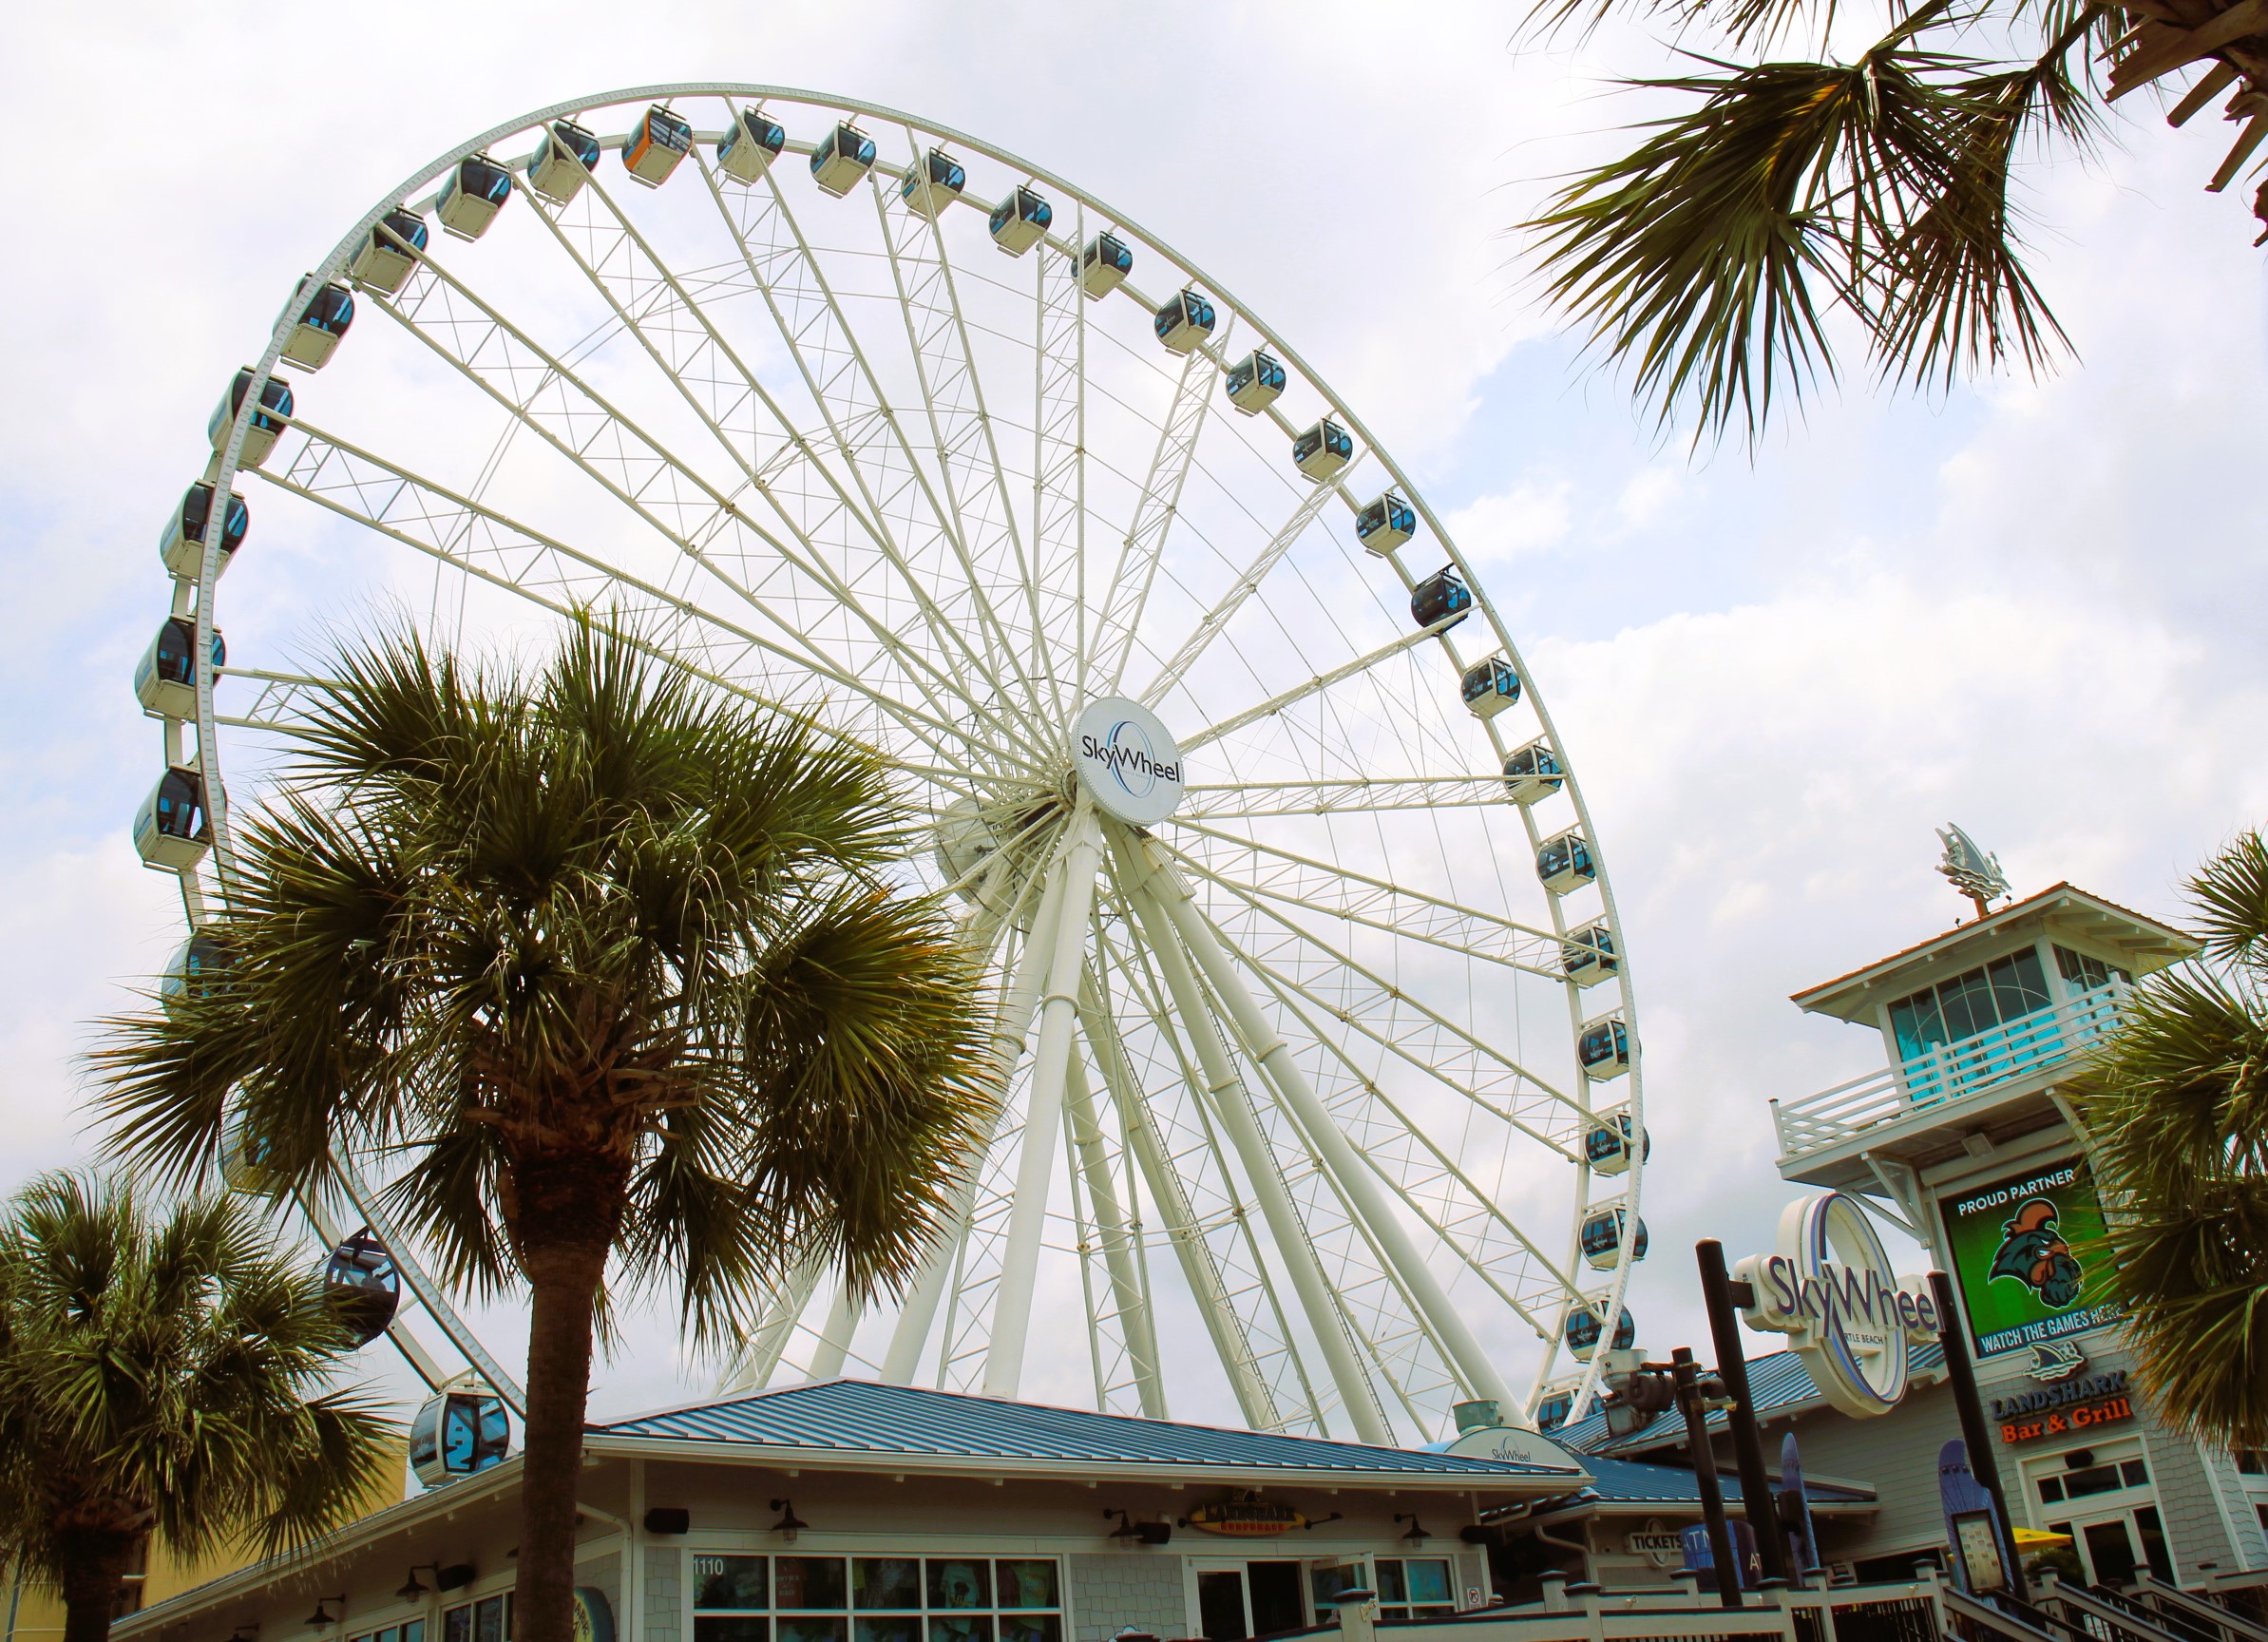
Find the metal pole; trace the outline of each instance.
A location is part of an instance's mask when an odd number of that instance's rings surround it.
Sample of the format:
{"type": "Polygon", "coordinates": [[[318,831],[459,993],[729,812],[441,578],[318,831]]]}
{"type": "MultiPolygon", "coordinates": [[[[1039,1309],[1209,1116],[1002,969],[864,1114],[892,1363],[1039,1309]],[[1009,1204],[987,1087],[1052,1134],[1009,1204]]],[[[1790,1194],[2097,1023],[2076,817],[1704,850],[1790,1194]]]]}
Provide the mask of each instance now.
{"type": "Polygon", "coordinates": [[[1792,1580],[1784,1533],[1781,1530],[1751,1393],[1739,1323],[1721,1242],[1706,1238],[1695,1245],[1702,1289],[1710,1325],[1719,1372],[1734,1403],[1728,1416],[1746,1518],[1757,1539],[1764,1576],[1792,1580]]]}
{"type": "Polygon", "coordinates": [[[1707,1531],[1721,1602],[1728,1610],[1743,1607],[1740,1569],[1728,1525],[1713,1451],[1709,1442],[1698,1385],[1699,1370],[1690,1348],[1680,1346],[1671,1353],[1671,1372],[1679,1405],[1685,1421],[1707,1531]]]}
{"type": "Polygon", "coordinates": [[[1952,1384],[1972,1473],[1988,1492],[1999,1520],[2003,1556],[2012,1594],[2021,1601],[2029,1601],[2029,1592],[2015,1554],[2012,1518],[2000,1481],[1998,1468],[1968,1350],[1965,1325],[1956,1307],[1951,1280],[1945,1271],[1934,1269],[1927,1278],[1939,1314],[1940,1335],[1948,1375],[1952,1384]]]}

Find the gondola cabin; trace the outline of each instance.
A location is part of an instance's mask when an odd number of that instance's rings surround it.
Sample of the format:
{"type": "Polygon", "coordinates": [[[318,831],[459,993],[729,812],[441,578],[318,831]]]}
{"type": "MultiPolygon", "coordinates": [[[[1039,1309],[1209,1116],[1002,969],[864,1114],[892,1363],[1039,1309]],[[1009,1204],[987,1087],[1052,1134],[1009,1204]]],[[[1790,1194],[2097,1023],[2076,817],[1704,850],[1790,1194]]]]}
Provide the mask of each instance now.
{"type": "Polygon", "coordinates": [[[1089,241],[1080,254],[1079,276],[1082,291],[1089,298],[1100,298],[1116,290],[1131,272],[1134,262],[1132,251],[1113,235],[1102,232],[1089,241]]]}
{"type": "Polygon", "coordinates": [[[441,196],[435,213],[444,230],[457,239],[476,241],[487,229],[512,194],[512,181],[508,170],[485,155],[468,157],[456,166],[441,196]]]}
{"type": "Polygon", "coordinates": [[[1212,304],[1193,289],[1185,289],[1154,311],[1153,331],[1159,341],[1173,353],[1186,354],[1193,351],[1215,329],[1216,317],[1212,304]]]}
{"type": "Polygon", "coordinates": [[[1286,385],[1286,374],[1281,363],[1264,351],[1255,350],[1229,367],[1225,376],[1225,388],[1229,400],[1237,410],[1248,415],[1256,414],[1265,410],[1278,398],[1286,385]]]}
{"type": "Polygon", "coordinates": [[[410,1468],[426,1487],[438,1487],[499,1465],[510,1452],[510,1417],[505,1403],[483,1382],[468,1374],[458,1378],[422,1405],[412,1422],[409,1450],[410,1468]]]}
{"type": "Polygon", "coordinates": [[[600,140],[573,121],[562,120],[554,122],[541,136],[525,165],[525,176],[528,186],[547,200],[562,205],[574,199],[598,164],[601,149],[600,140]]]}
{"type": "Polygon", "coordinates": [[[135,846],[144,864],[156,869],[180,870],[195,866],[208,850],[210,839],[205,824],[202,781],[199,772],[176,766],[166,769],[137,813],[132,832],[135,846]]]}
{"type": "MultiPolygon", "coordinates": [[[[1571,1355],[1579,1361],[1589,1362],[1604,1337],[1604,1325],[1596,1309],[1587,1304],[1571,1311],[1565,1328],[1565,1342],[1571,1355]]],[[[1636,1341],[1634,1318],[1626,1307],[1621,1312],[1614,1331],[1611,1350],[1630,1350],[1636,1341]]]]}
{"type": "Polygon", "coordinates": [[[1011,256],[1020,256],[1040,240],[1052,223],[1053,212],[1050,203],[1029,187],[1019,185],[990,214],[988,228],[997,248],[1011,256]]]}
{"type": "Polygon", "coordinates": [[[1513,801],[1523,806],[1529,806],[1558,792],[1564,784],[1564,772],[1549,744],[1539,737],[1507,754],[1502,767],[1506,792],[1513,801]]]}
{"type": "Polygon", "coordinates": [[[355,1349],[368,1345],[387,1330],[399,1308],[401,1277],[387,1246],[366,1226],[335,1246],[322,1271],[323,1283],[343,1323],[349,1327],[355,1349]]]}
{"type": "Polygon", "coordinates": [[[693,129],[691,124],[664,105],[652,106],[630,135],[623,150],[624,164],[633,178],[651,188],[663,183],[693,148],[693,129]]]}
{"type": "Polygon", "coordinates": [[[1464,672],[1460,684],[1460,696],[1467,709],[1485,720],[1517,702],[1521,694],[1521,679],[1506,658],[1499,654],[1486,658],[1464,672]]]}
{"type": "Polygon", "coordinates": [[[875,162],[876,148],[871,139],[846,121],[835,125],[812,151],[809,163],[812,177],[824,191],[841,198],[869,172],[875,162]]]}
{"type": "Polygon", "coordinates": [[[1388,491],[1362,507],[1356,515],[1355,527],[1358,544],[1374,556],[1384,557],[1413,539],[1418,529],[1418,517],[1410,503],[1388,491]]]}
{"type": "Polygon", "coordinates": [[[270,1166],[268,1143],[247,1137],[240,1116],[225,1124],[221,1139],[219,1162],[221,1178],[229,1190],[254,1195],[268,1195],[279,1191],[284,1183],[277,1172],[270,1166]]]}
{"type": "Polygon", "coordinates": [[[211,934],[199,929],[175,950],[160,979],[159,993],[162,1002],[201,996],[225,966],[224,949],[211,934]]]}
{"type": "Polygon", "coordinates": [[[430,236],[424,218],[403,207],[389,211],[372,228],[347,269],[354,282],[389,296],[398,294],[414,267],[417,257],[426,250],[430,236]]]}
{"type": "Polygon", "coordinates": [[[942,211],[961,199],[966,187],[967,176],[964,167],[943,150],[933,147],[908,168],[900,184],[901,199],[909,209],[933,221],[942,211]]]}
{"type": "MultiPolygon", "coordinates": [[[[288,385],[273,375],[260,384],[257,405],[251,415],[239,454],[239,467],[257,468],[269,456],[294,410],[294,396],[288,385]]],[[[226,394],[208,420],[208,441],[216,455],[224,452],[235,420],[242,407],[254,374],[249,367],[237,372],[226,394]]]]}
{"type": "MultiPolygon", "coordinates": [[[[194,621],[185,615],[166,619],[135,671],[135,692],[139,701],[149,716],[186,720],[195,718],[197,708],[197,677],[194,621]]],[[[225,662],[225,646],[220,633],[216,630],[212,636],[211,660],[216,669],[225,662]]]]}
{"type": "Polygon", "coordinates": [[[1556,1384],[1547,1386],[1536,1403],[1533,1418],[1536,1431],[1547,1433],[1566,1423],[1572,1411],[1576,1384],[1556,1384]]]}
{"type": "Polygon", "coordinates": [[[1570,931],[1563,948],[1563,973],[1580,988],[1589,988],[1613,977],[1618,972],[1619,964],[1611,929],[1603,920],[1594,920],[1570,931]]]}
{"type": "Polygon", "coordinates": [[[1568,830],[1546,840],[1538,849],[1536,860],[1538,877],[1547,890],[1555,895],[1565,895],[1595,881],[1598,869],[1587,841],[1579,828],[1568,830]]]}
{"type": "Polygon", "coordinates": [[[1313,481],[1322,482],[1333,477],[1347,466],[1354,456],[1354,443],[1344,428],[1326,418],[1295,436],[1292,449],[1294,465],[1303,475],[1313,481]]]}
{"type": "Polygon", "coordinates": [[[1469,588],[1454,566],[1444,566],[1440,571],[1420,582],[1411,590],[1410,606],[1413,621],[1421,628],[1429,628],[1450,617],[1469,611],[1474,601],[1469,588]]]}
{"type": "Polygon", "coordinates": [[[343,285],[328,282],[315,285],[310,294],[311,276],[295,295],[294,305],[299,305],[299,315],[280,354],[284,360],[311,371],[320,369],[328,360],[353,322],[354,306],[352,295],[343,285]]]}
{"type": "Polygon", "coordinates": [[[784,128],[755,108],[740,109],[732,125],[718,141],[716,151],[718,164],[725,174],[749,185],[764,180],[772,162],[784,148],[786,138],[784,128]]]}
{"type": "Polygon", "coordinates": [[[1630,1065],[1630,1047],[1627,1028],[1618,1011],[1595,1018],[1585,1023],[1577,1037],[1577,1060],[1586,1078],[1594,1082],[1611,1081],[1627,1073],[1630,1065]]]}
{"type": "MultiPolygon", "coordinates": [[[[214,494],[213,486],[200,482],[190,487],[178,508],[170,514],[161,534],[160,554],[165,568],[179,579],[193,580],[201,574],[205,546],[205,534],[214,494]]],[[[224,571],[248,533],[249,510],[239,494],[231,491],[220,544],[219,570],[224,571]]]]}
{"type": "MultiPolygon", "coordinates": [[[[1580,1248],[1587,1264],[1596,1270],[1613,1270],[1619,1259],[1623,1231],[1627,1211],[1620,1207],[1591,1212],[1582,1223],[1579,1233],[1580,1248]]],[[[1641,1217],[1636,1223],[1632,1236],[1631,1258],[1640,1261],[1646,1257],[1649,1241],[1646,1226],[1641,1217]]]]}
{"type": "MultiPolygon", "coordinates": [[[[1615,1175],[1628,1172],[1631,1158],[1631,1121],[1626,1111],[1613,1114],[1611,1119],[1602,1118],[1598,1126],[1589,1130],[1585,1139],[1585,1160],[1593,1173],[1603,1175],[1615,1175]]],[[[1650,1157],[1650,1135],[1642,1131],[1638,1148],[1641,1160],[1650,1157]]]]}

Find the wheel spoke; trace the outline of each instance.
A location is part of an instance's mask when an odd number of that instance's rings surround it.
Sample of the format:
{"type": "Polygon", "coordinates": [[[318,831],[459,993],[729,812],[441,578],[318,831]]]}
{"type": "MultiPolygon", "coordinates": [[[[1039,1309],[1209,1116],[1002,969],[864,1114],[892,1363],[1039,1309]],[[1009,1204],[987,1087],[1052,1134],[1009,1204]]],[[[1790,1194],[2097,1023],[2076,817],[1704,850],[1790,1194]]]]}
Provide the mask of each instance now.
{"type": "Polygon", "coordinates": [[[1107,682],[1106,694],[1117,694],[1133,655],[1135,640],[1179,506],[1217,383],[1216,367],[1203,353],[1191,353],[1185,361],[1102,605],[1095,623],[1093,676],[1107,682]]]}

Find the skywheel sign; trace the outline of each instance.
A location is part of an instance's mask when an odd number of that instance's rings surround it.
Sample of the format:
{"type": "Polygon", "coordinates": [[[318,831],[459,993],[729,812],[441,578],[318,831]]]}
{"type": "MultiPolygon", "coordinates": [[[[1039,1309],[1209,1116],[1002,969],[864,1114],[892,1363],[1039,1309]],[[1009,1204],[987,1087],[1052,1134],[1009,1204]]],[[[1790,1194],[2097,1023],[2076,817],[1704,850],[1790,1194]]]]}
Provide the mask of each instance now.
{"type": "Polygon", "coordinates": [[[1824,1193],[1800,1199],[1782,1211],[1777,1252],[1751,1256],[1738,1263],[1734,1275],[1751,1285],[1751,1299],[1743,1313],[1750,1327],[1785,1333],[1827,1403],[1849,1415],[1885,1414],[1902,1399],[1908,1384],[1910,1347],[1937,1337],[1942,1321],[1926,1279],[1896,1276],[1871,1220],[1858,1200],[1842,1193],[1824,1193]]]}
{"type": "Polygon", "coordinates": [[[1080,784],[1104,812],[1132,825],[1150,826],[1165,819],[1178,807],[1185,791],[1184,768],[1178,746],[1156,715],[1139,703],[1123,697],[1103,697],[1087,704],[1071,728],[1071,752],[1080,784]]]}

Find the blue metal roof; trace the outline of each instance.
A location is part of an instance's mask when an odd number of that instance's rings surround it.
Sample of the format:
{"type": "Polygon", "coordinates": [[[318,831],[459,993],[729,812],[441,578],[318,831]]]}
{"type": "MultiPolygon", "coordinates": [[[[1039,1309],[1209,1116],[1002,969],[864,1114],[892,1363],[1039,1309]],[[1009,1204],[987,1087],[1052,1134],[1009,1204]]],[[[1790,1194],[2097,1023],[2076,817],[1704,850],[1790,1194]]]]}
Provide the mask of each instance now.
{"type": "MultiPolygon", "coordinates": [[[[1553,1441],[1586,1457],[1584,1462],[1590,1469],[1591,1454],[1628,1454],[1685,1442],[1684,1419],[1674,1411],[1656,1416],[1649,1425],[1627,1437],[1609,1439],[1603,1413],[1595,1409],[1581,1420],[1546,1433],[1553,1441]]],[[[1797,1352],[1783,1350],[1749,1360],[1747,1369],[1755,1410],[1761,1418],[1824,1402],[1797,1352]]],[[[1943,1346],[1932,1342],[1912,1347],[1910,1363],[1915,1373],[1943,1370],[1943,1346]]],[[[1728,1412],[1717,1409],[1708,1415],[1708,1427],[1713,1433],[1727,1429],[1728,1412]]]]}
{"type": "Polygon", "coordinates": [[[887,1384],[840,1379],[650,1414],[591,1427],[596,1435],[868,1454],[1172,1466],[1216,1470],[1276,1470],[1547,1480],[1568,1476],[1558,1469],[1485,1459],[1105,1414],[887,1384]]]}
{"type": "MultiPolygon", "coordinates": [[[[1700,1507],[1699,1480],[1692,1471],[1678,1467],[1604,1457],[1587,1457],[1583,1463],[1594,1476],[1594,1482],[1575,1494],[1574,1500],[1585,1502],[1700,1507]]],[[[1850,1487],[1806,1479],[1805,1494],[1816,1506],[1872,1502],[1877,1498],[1873,1490],[1850,1487]]],[[[1738,1509],[1741,1500],[1738,1480],[1725,1478],[1723,1484],[1728,1505],[1738,1509]]]]}

